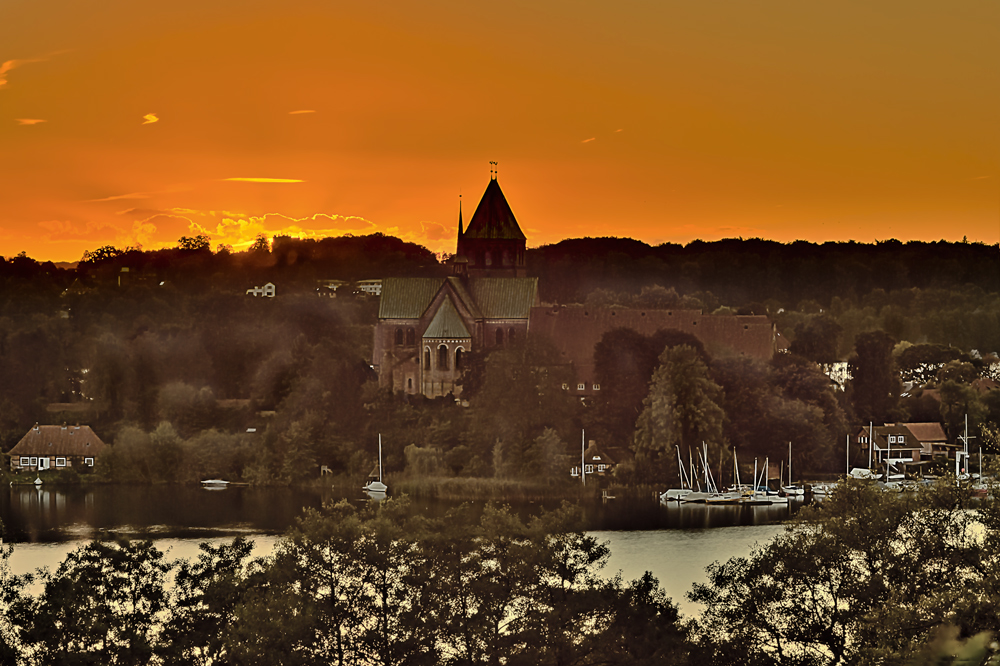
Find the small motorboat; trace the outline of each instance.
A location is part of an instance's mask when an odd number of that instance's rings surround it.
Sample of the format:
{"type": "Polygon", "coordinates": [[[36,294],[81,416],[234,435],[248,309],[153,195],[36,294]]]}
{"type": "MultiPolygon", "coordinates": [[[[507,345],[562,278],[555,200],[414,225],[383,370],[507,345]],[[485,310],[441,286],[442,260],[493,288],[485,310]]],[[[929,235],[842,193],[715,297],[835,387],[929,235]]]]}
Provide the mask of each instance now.
{"type": "Polygon", "coordinates": [[[211,490],[219,490],[226,489],[230,485],[229,481],[218,479],[211,479],[207,480],[202,480],[201,484],[203,488],[211,490]]]}

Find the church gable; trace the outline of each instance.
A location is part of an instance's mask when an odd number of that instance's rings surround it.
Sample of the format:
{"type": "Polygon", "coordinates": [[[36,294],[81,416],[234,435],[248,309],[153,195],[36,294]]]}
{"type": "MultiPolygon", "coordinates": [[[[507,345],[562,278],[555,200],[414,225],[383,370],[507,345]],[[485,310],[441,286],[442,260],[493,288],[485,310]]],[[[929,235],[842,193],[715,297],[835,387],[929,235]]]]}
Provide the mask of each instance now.
{"type": "Polygon", "coordinates": [[[472,336],[455,307],[450,297],[445,297],[423,335],[423,339],[471,339],[472,336]]]}

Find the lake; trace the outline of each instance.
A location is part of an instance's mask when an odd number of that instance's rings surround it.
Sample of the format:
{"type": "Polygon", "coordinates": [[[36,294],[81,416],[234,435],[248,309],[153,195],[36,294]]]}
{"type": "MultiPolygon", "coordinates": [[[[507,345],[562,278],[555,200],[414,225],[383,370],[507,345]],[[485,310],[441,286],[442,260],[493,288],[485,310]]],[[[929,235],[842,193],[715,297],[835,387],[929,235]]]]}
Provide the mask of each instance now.
{"type": "MultiPolygon", "coordinates": [[[[170,560],[194,558],[202,541],[217,543],[242,535],[253,537],[256,556],[269,555],[277,541],[305,507],[320,507],[324,500],[348,499],[359,503],[368,502],[361,491],[273,488],[231,488],[220,490],[172,486],[136,486],[54,487],[12,486],[0,494],[0,517],[5,527],[4,539],[16,543],[10,564],[15,573],[26,573],[43,566],[55,568],[66,554],[86,540],[112,535],[154,539],[170,560]]],[[[714,561],[748,554],[755,543],[764,543],[783,529],[779,525],[797,509],[796,505],[781,507],[751,507],[662,504],[654,500],[594,502],[584,505],[584,529],[610,545],[611,555],[605,571],[609,576],[621,570],[624,580],[636,579],[649,569],[674,601],[689,613],[697,610],[682,597],[695,581],[705,581],[705,567],[714,561]]],[[[413,499],[413,509],[431,515],[442,515],[457,503],[413,499]]],[[[538,513],[543,504],[525,503],[511,507],[525,517],[538,513]]]]}

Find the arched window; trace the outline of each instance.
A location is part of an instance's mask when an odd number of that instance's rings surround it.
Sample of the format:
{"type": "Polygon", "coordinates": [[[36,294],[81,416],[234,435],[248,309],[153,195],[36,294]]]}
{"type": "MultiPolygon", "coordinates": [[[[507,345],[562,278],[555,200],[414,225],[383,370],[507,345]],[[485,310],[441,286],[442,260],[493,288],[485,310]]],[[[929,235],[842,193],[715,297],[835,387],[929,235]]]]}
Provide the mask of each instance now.
{"type": "Polygon", "coordinates": [[[438,348],[438,370],[449,370],[448,355],[448,348],[445,344],[441,344],[438,348]]]}
{"type": "Polygon", "coordinates": [[[412,378],[408,378],[407,381],[407,391],[412,390],[413,386],[413,382],[412,378]]]}
{"type": "Polygon", "coordinates": [[[424,353],[424,370],[431,370],[431,352],[429,347],[426,347],[424,353]]]}
{"type": "Polygon", "coordinates": [[[411,327],[406,330],[406,342],[407,346],[415,344],[415,329],[411,327]]]}
{"type": "Polygon", "coordinates": [[[504,337],[502,328],[498,328],[495,333],[496,337],[496,346],[502,346],[504,342],[504,337]]]}
{"type": "Polygon", "coordinates": [[[458,370],[462,369],[462,359],[464,350],[460,346],[455,352],[455,369],[458,370]]]}
{"type": "Polygon", "coordinates": [[[509,328],[508,331],[508,341],[509,343],[513,343],[515,339],[515,331],[513,328],[509,328]]]}
{"type": "Polygon", "coordinates": [[[400,327],[395,330],[395,346],[402,346],[404,340],[403,331],[400,327]]]}

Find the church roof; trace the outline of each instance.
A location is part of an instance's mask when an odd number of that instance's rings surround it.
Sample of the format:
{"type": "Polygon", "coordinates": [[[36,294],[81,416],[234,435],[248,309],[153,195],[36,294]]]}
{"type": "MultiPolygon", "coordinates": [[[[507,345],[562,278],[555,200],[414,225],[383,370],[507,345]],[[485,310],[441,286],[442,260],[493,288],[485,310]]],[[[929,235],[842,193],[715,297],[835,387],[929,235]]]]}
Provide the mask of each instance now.
{"type": "Polygon", "coordinates": [[[462,320],[450,298],[446,296],[422,337],[426,339],[460,339],[471,338],[471,335],[462,320]]]}
{"type": "Polygon", "coordinates": [[[462,239],[489,239],[526,240],[496,179],[491,179],[482,198],[465,231],[462,235],[462,239]]]}
{"type": "MultiPolygon", "coordinates": [[[[527,319],[537,299],[537,278],[470,278],[467,283],[456,277],[443,278],[386,278],[383,283],[379,314],[379,319],[419,319],[424,315],[445,283],[451,287],[451,293],[473,319],[527,319]]],[[[452,310],[456,310],[454,302],[445,298],[452,310]]]]}
{"type": "Polygon", "coordinates": [[[469,285],[472,296],[486,318],[511,318],[528,319],[531,309],[536,304],[537,292],[537,278],[473,278],[469,280],[469,285]]]}
{"type": "Polygon", "coordinates": [[[442,278],[384,278],[379,310],[379,319],[417,319],[421,317],[437,293],[443,281],[442,278]]]}

